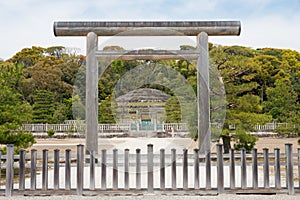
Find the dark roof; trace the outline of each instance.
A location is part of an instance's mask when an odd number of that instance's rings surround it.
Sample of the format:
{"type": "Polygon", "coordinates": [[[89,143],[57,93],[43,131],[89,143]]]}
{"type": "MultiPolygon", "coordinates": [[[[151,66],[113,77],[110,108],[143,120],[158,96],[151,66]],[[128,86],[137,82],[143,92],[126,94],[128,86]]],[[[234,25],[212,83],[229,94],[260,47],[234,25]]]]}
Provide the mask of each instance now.
{"type": "Polygon", "coordinates": [[[159,90],[147,88],[141,88],[143,89],[139,89],[131,91],[124,95],[120,96],[117,98],[116,99],[117,102],[166,102],[171,96],[162,92],[159,90]]]}

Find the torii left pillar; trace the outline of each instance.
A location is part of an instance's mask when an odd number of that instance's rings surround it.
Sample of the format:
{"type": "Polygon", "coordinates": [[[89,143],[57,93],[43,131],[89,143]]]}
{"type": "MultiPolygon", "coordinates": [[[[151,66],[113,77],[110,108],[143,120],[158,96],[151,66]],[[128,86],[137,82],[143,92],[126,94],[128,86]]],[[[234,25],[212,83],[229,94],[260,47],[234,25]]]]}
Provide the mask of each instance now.
{"type": "Polygon", "coordinates": [[[197,87],[198,109],[198,136],[199,154],[203,154],[210,151],[211,140],[210,121],[210,96],[209,75],[209,71],[208,38],[208,34],[205,32],[201,32],[197,37],[197,48],[200,53],[197,63],[197,87]]]}
{"type": "Polygon", "coordinates": [[[90,154],[90,151],[98,152],[98,62],[96,56],[96,52],[98,49],[98,36],[94,32],[90,32],[87,34],[86,63],[86,99],[85,103],[86,107],[86,153],[90,154]]]}

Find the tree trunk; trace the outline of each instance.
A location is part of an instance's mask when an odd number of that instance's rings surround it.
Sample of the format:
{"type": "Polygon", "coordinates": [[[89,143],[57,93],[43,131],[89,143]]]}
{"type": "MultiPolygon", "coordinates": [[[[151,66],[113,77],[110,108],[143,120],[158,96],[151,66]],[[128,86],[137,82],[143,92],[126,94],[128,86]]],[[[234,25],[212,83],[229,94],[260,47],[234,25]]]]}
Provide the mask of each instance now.
{"type": "Polygon", "coordinates": [[[229,151],[231,148],[231,143],[230,145],[231,137],[227,135],[223,135],[225,136],[221,136],[221,137],[223,141],[224,151],[225,155],[227,153],[229,153],[229,151]]]}

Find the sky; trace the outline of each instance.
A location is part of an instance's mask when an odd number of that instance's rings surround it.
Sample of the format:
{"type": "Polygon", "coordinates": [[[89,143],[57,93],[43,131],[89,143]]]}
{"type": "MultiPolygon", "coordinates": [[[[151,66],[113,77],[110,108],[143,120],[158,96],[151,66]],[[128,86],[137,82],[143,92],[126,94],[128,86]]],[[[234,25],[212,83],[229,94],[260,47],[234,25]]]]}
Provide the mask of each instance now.
{"type": "MultiPolygon", "coordinates": [[[[10,58],[15,54],[24,48],[29,48],[33,46],[49,47],[52,46],[63,46],[71,49],[75,49],[79,53],[85,54],[86,41],[84,37],[55,37],[53,33],[53,21],[140,21],[144,20],[153,21],[199,21],[222,20],[236,20],[241,21],[241,36],[221,36],[209,37],[209,41],[215,44],[226,45],[238,45],[250,47],[254,49],[268,47],[290,49],[300,51],[300,11],[300,0],[124,0],[53,0],[49,1],[39,0],[2,0],[0,3],[0,22],[1,26],[0,39],[0,58],[5,60],[10,58]]],[[[99,38],[100,46],[113,45],[118,44],[128,49],[136,48],[129,45],[130,41],[126,40],[119,41],[115,38],[99,38]]],[[[161,39],[155,42],[147,44],[148,39],[138,46],[161,48],[165,48],[158,46],[163,41],[161,39]]],[[[188,43],[192,38],[180,41],[188,43]]],[[[168,43],[175,43],[174,40],[168,43]]]]}

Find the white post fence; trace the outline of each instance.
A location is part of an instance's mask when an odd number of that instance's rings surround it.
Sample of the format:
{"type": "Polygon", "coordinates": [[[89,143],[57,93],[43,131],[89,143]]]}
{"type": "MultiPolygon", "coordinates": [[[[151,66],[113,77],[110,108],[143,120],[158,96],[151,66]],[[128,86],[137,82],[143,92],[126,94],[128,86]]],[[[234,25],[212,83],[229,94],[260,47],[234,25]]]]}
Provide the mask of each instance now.
{"type": "Polygon", "coordinates": [[[87,194],[94,192],[100,195],[125,191],[134,193],[139,192],[143,194],[149,192],[182,192],[196,194],[214,190],[216,194],[229,193],[286,193],[292,195],[300,191],[300,147],[296,152],[292,152],[292,144],[286,144],[285,152],[281,154],[278,148],[274,148],[274,153],[270,153],[268,148],[263,149],[263,153],[258,154],[257,149],[253,149],[251,154],[244,149],[235,154],[232,149],[229,154],[223,154],[221,144],[217,145],[216,153],[207,152],[203,155],[199,154],[199,149],[194,149],[193,153],[188,153],[188,149],[183,149],[182,152],[176,152],[176,149],[172,149],[168,152],[162,148],[157,155],[153,150],[153,145],[149,144],[147,152],[141,152],[140,148],[133,152],[129,152],[129,148],[124,150],[113,149],[112,153],[103,148],[98,155],[95,151],[85,156],[83,145],[78,145],[75,156],[68,148],[64,155],[57,149],[50,153],[45,149],[40,156],[34,148],[28,155],[22,149],[18,155],[14,155],[14,145],[7,145],[7,154],[1,157],[1,169],[6,170],[5,177],[1,173],[1,183],[6,183],[0,186],[0,194],[7,196],[18,195],[32,195],[37,194],[54,195],[62,192],[66,194],[79,195],[87,194]]]}
{"type": "MultiPolygon", "coordinates": [[[[86,125],[82,122],[78,123],[72,122],[74,123],[58,124],[22,124],[21,130],[32,132],[36,136],[40,136],[47,135],[47,131],[52,130],[58,135],[76,135],[80,136],[85,134],[86,125]]],[[[123,135],[125,134],[139,132],[139,129],[135,128],[140,124],[98,124],[98,132],[100,137],[112,136],[123,135]]],[[[186,134],[187,136],[188,131],[188,127],[186,123],[165,123],[156,125],[161,127],[160,128],[154,127],[153,129],[145,131],[160,132],[160,131],[172,134],[186,134]]],[[[288,123],[277,123],[273,122],[271,123],[267,123],[263,125],[259,124],[254,126],[254,132],[250,133],[259,136],[272,136],[276,135],[276,128],[284,126],[288,126],[288,123]]],[[[211,123],[212,127],[222,128],[222,124],[216,123],[211,123]]],[[[234,125],[229,125],[233,130],[235,127],[234,125]]]]}

